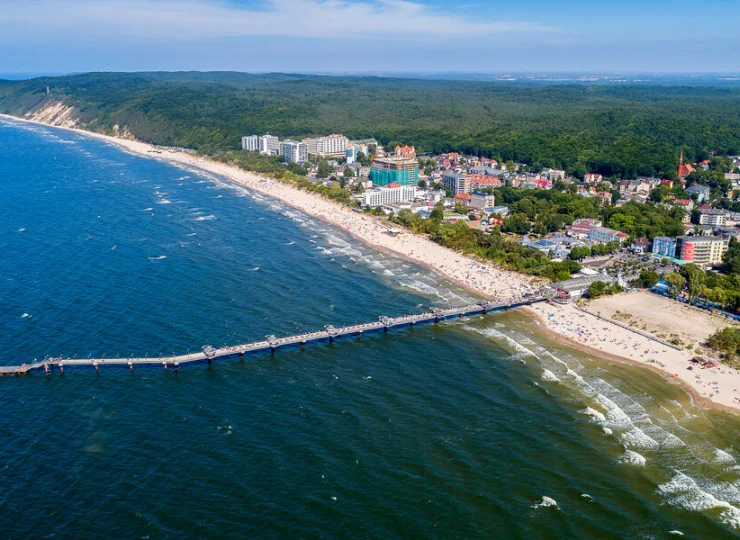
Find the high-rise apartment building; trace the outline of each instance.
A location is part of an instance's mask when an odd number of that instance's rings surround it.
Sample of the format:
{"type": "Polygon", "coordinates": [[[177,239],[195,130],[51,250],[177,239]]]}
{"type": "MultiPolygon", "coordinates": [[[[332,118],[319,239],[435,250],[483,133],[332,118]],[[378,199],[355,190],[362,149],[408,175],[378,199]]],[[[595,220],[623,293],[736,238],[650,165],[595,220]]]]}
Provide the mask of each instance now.
{"type": "Polygon", "coordinates": [[[308,149],[306,144],[302,142],[292,141],[286,141],[281,144],[285,163],[294,162],[300,164],[308,161],[308,149]]]}
{"type": "Polygon", "coordinates": [[[310,154],[328,157],[336,157],[340,158],[345,156],[348,140],[344,135],[338,134],[333,134],[328,136],[310,139],[306,139],[303,141],[307,146],[310,154]]]}
{"type": "Polygon", "coordinates": [[[370,174],[370,179],[375,186],[386,186],[393,183],[399,184],[403,186],[416,186],[419,180],[418,160],[394,156],[377,158],[372,163],[370,174]]]}
{"type": "Polygon", "coordinates": [[[279,139],[277,136],[273,136],[269,134],[259,137],[259,150],[261,154],[272,155],[279,155],[279,139]]]}
{"type": "Polygon", "coordinates": [[[256,134],[255,135],[242,137],[242,149],[249,151],[259,151],[259,138],[256,134]]]}

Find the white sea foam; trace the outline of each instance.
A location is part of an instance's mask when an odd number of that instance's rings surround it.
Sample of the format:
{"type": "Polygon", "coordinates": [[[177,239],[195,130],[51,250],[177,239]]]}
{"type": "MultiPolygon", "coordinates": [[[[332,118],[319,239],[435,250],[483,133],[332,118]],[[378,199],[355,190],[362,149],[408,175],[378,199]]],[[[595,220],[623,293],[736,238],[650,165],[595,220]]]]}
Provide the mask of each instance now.
{"type": "Polygon", "coordinates": [[[535,509],[540,508],[546,508],[550,507],[559,508],[556,500],[546,496],[543,496],[541,501],[531,506],[535,509]]]}
{"type": "Polygon", "coordinates": [[[596,401],[607,411],[605,415],[607,424],[610,427],[624,428],[632,425],[632,422],[628,415],[615,403],[612,400],[601,394],[597,394],[595,397],[596,401]]]}
{"type": "Polygon", "coordinates": [[[160,255],[162,256],[152,257],[148,257],[149,260],[162,260],[168,258],[164,255],[160,255]]]}
{"type": "Polygon", "coordinates": [[[718,498],[701,488],[694,479],[683,473],[677,471],[675,476],[668,482],[658,487],[658,493],[665,497],[668,503],[688,511],[704,512],[713,509],[719,511],[719,516],[720,521],[740,531],[740,510],[728,502],[718,498]]]}
{"type": "Polygon", "coordinates": [[[251,271],[258,271],[259,269],[259,267],[255,267],[251,269],[249,270],[251,271]]]}
{"type": "Polygon", "coordinates": [[[680,536],[684,536],[684,533],[678,530],[672,530],[667,532],[667,534],[671,535],[680,536]]]}
{"type": "Polygon", "coordinates": [[[209,215],[205,216],[200,216],[194,219],[196,220],[193,221],[209,221],[217,219],[214,215],[209,215]]]}
{"type": "Polygon", "coordinates": [[[150,207],[142,210],[140,211],[145,212],[153,211],[153,209],[154,208],[150,207]]]}
{"type": "Polygon", "coordinates": [[[734,463],[735,459],[732,455],[720,449],[716,448],[715,453],[714,461],[718,463],[734,463]]]}
{"type": "Polygon", "coordinates": [[[624,454],[617,460],[623,464],[639,467],[644,467],[646,462],[646,458],[640,454],[636,452],[630,450],[626,450],[624,454]]]}
{"type": "Polygon", "coordinates": [[[21,316],[21,318],[27,318],[31,316],[27,313],[23,313],[21,316]]]}
{"type": "Polygon", "coordinates": [[[636,448],[648,450],[656,450],[659,448],[659,444],[642,430],[636,427],[634,427],[627,432],[623,433],[621,437],[624,444],[633,448],[636,448]]]}
{"type": "Polygon", "coordinates": [[[157,201],[157,204],[171,204],[171,201],[167,199],[159,199],[161,200],[157,201]]]}
{"type": "Polygon", "coordinates": [[[554,373],[547,369],[544,369],[543,374],[542,372],[541,378],[543,381],[554,382],[560,382],[560,380],[554,373]]]}
{"type": "Polygon", "coordinates": [[[19,227],[18,232],[22,232],[26,231],[26,228],[20,228],[19,227]]]}
{"type": "Polygon", "coordinates": [[[525,347],[509,336],[493,328],[483,328],[483,329],[468,327],[468,329],[471,329],[476,332],[497,341],[503,340],[517,351],[523,355],[537,357],[537,355],[531,350],[525,347]]]}
{"type": "Polygon", "coordinates": [[[579,411],[579,413],[583,414],[590,417],[592,421],[598,424],[603,424],[606,422],[606,418],[604,414],[588,406],[587,408],[579,411]]]}
{"type": "Polygon", "coordinates": [[[582,496],[580,497],[588,499],[588,502],[594,502],[594,499],[588,494],[584,493],[580,495],[582,496]]]}
{"type": "Polygon", "coordinates": [[[661,446],[668,448],[678,448],[686,445],[680,438],[673,434],[667,432],[665,439],[661,442],[661,446]]]}

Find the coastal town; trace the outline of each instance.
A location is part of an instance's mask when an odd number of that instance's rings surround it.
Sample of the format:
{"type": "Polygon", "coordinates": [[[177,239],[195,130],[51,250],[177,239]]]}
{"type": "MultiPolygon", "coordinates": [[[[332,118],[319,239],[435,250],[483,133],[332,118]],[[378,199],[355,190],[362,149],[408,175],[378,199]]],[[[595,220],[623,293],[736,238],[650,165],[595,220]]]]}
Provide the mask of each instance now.
{"type": "MultiPolygon", "coordinates": [[[[418,154],[413,146],[399,145],[386,150],[375,139],[351,140],[340,134],[298,141],[285,140],[269,135],[243,137],[242,149],[276,157],[301,166],[311,183],[349,190],[357,207],[380,216],[387,216],[393,224],[405,225],[428,219],[437,208],[444,222],[461,222],[486,234],[499,231],[518,241],[523,247],[538,251],[556,261],[575,260],[608,273],[614,267],[625,267],[629,260],[635,261],[632,270],[647,268],[641,262],[660,261],[663,267],[673,269],[691,263],[707,271],[722,265],[731,241],[740,234],[740,156],[712,157],[692,164],[685,161],[681,150],[673,178],[639,177],[633,179],[607,178],[597,173],[569,174],[564,170],[536,167],[510,161],[503,164],[492,158],[467,156],[454,152],[436,155],[418,154]],[[605,209],[608,220],[559,211],[552,223],[542,220],[542,200],[553,200],[554,194],[589,200],[599,215],[605,209]],[[654,207],[673,221],[662,228],[636,225],[633,209],[654,207]]],[[[619,278],[621,286],[639,277],[633,273],[619,278]]]]}
{"type": "MultiPolygon", "coordinates": [[[[185,148],[148,145],[141,142],[94,134],[136,153],[203,169],[276,199],[341,228],[367,244],[435,269],[443,276],[490,300],[525,298],[547,286],[561,302],[542,303],[526,309],[553,338],[605,357],[635,362],[671,378],[691,392],[697,402],[733,409],[740,407],[734,349],[736,305],[740,296],[735,280],[736,247],[732,233],[734,185],[738,158],[729,158],[732,173],[721,172],[727,165],[724,159],[707,163],[711,183],[728,173],[728,191],[708,183],[710,202],[692,193],[687,197],[696,204],[689,215],[673,194],[692,187],[691,172],[671,185],[653,178],[613,182],[597,175],[574,176],[563,171],[529,172],[530,166],[450,153],[424,157],[407,144],[385,149],[376,140],[351,141],[335,134],[332,143],[316,143],[325,155],[311,154],[301,163],[286,159],[286,145],[274,138],[269,151],[257,136],[257,148],[206,156],[185,148]],[[711,230],[700,223],[706,204],[727,217],[711,230]],[[612,183],[611,200],[591,194],[605,188],[606,181],[612,183]],[[705,255],[696,243],[708,240],[719,247],[705,255]],[[655,318],[652,306],[657,302],[668,302],[655,318]],[[712,385],[695,372],[711,370],[712,385]],[[675,241],[676,250],[666,252],[665,243],[675,241]],[[690,256],[689,245],[706,260],[690,256]],[[270,170],[258,170],[267,163],[270,170]]],[[[307,148],[297,152],[306,158],[307,148]]]]}
{"type": "Polygon", "coordinates": [[[0,526],[4,538],[262,538],[503,539],[740,538],[740,39],[740,1],[667,6],[651,0],[634,6],[607,2],[454,2],[443,0],[4,0],[0,15],[0,158],[0,279],[2,475],[0,526]]]}

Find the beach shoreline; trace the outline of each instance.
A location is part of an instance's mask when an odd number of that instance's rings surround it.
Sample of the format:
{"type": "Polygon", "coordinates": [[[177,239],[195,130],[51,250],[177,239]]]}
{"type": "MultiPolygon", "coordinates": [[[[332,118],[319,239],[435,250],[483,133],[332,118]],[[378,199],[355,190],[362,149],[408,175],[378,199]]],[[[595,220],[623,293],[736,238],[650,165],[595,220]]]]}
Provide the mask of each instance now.
{"type": "Polygon", "coordinates": [[[524,306],[520,310],[534,320],[537,324],[538,331],[549,340],[587,354],[597,357],[602,360],[626,364],[643,369],[647,369],[664,379],[667,384],[675,384],[681,387],[691,397],[693,404],[701,408],[711,408],[733,414],[740,414],[740,405],[720,403],[702,395],[699,390],[690,384],[683,377],[675,377],[665,369],[658,366],[633,359],[623,355],[619,355],[604,351],[582,344],[559,333],[548,326],[547,322],[535,308],[524,306]]]}
{"type": "MultiPolygon", "coordinates": [[[[70,126],[58,126],[47,122],[1,114],[1,118],[61,129],[109,142],[140,156],[199,169],[225,178],[234,183],[280,201],[313,217],[337,226],[356,239],[382,252],[431,269],[477,296],[489,299],[518,298],[536,288],[534,278],[494,267],[492,263],[484,263],[435,243],[426,237],[409,232],[393,236],[387,233],[387,227],[376,217],[356,212],[340,204],[282,182],[184,152],[161,150],[148,143],[105,135],[70,126]]],[[[541,331],[556,342],[602,358],[650,369],[664,377],[679,384],[687,391],[698,406],[716,408],[735,413],[740,412],[740,372],[722,366],[721,372],[708,376],[716,381],[717,392],[703,392],[705,383],[695,372],[686,370],[692,352],[668,350],[657,342],[641,337],[642,341],[623,328],[579,311],[572,305],[562,306],[539,304],[523,310],[537,322],[541,331]],[[660,355],[661,365],[646,362],[648,350],[660,355]],[[577,323],[579,331],[574,333],[572,325],[577,323]],[[613,338],[607,344],[606,337],[613,338]]]]}

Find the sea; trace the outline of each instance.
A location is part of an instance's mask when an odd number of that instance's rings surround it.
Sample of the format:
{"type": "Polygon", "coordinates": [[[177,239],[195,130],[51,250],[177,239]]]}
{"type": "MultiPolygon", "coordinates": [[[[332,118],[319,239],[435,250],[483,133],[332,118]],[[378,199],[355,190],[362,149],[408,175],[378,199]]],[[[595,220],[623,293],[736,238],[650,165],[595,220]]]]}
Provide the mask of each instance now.
{"type": "MultiPolygon", "coordinates": [[[[580,352],[550,341],[533,319],[512,311],[289,349],[167,370],[153,367],[81,369],[0,378],[0,530],[3,538],[171,538],[175,537],[314,538],[736,538],[740,533],[740,420],[727,412],[698,408],[684,390],[652,372],[580,352]]],[[[50,127],[0,119],[0,364],[15,365],[47,357],[164,356],[322,328],[473,302],[477,298],[431,271],[365,246],[342,231],[286,205],[198,169],[134,155],[109,142],[50,127]]]]}

